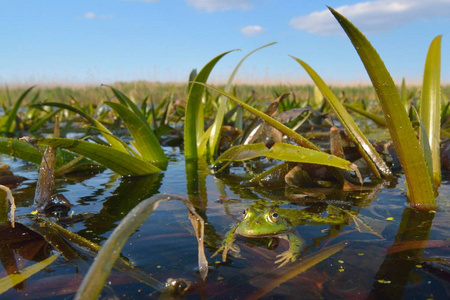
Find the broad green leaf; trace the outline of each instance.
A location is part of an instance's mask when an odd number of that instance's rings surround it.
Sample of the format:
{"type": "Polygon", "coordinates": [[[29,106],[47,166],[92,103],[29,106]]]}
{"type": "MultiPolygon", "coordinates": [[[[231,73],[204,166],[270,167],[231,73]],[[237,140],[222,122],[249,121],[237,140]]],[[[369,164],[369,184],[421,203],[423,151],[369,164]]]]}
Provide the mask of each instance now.
{"type": "Polygon", "coordinates": [[[25,98],[28,94],[35,87],[33,86],[32,86],[22,93],[19,97],[10,111],[8,111],[6,120],[4,124],[3,125],[2,131],[7,133],[11,133],[13,132],[13,128],[12,127],[17,115],[17,113],[19,109],[21,104],[25,98]]]}
{"type": "Polygon", "coordinates": [[[84,156],[97,162],[121,175],[145,175],[157,173],[161,171],[159,168],[146,161],[122,152],[113,148],[97,144],[75,139],[57,138],[47,138],[38,141],[38,144],[46,145],[50,145],[63,148],[84,156]]]}
{"type": "Polygon", "coordinates": [[[165,167],[167,164],[167,159],[153,131],[150,127],[145,119],[143,120],[133,111],[121,104],[107,101],[104,103],[112,108],[120,117],[127,127],[135,142],[135,146],[144,160],[152,162],[165,167]]]}
{"type": "Polygon", "coordinates": [[[241,145],[235,146],[229,149],[220,156],[217,160],[217,162],[224,161],[244,161],[259,157],[266,157],[279,160],[292,162],[316,164],[330,166],[339,168],[351,171],[355,171],[355,167],[351,162],[333,155],[318,151],[309,149],[302,147],[285,143],[276,143],[269,149],[262,143],[255,143],[257,144],[241,145]]]}
{"type": "Polygon", "coordinates": [[[420,106],[420,117],[427,135],[431,152],[434,188],[437,190],[441,183],[440,145],[440,127],[441,105],[440,77],[441,59],[441,40],[442,36],[437,36],[432,42],[429,48],[425,65],[422,90],[420,106]]]}
{"type": "Polygon", "coordinates": [[[22,270],[21,269],[21,273],[12,274],[8,276],[4,277],[0,279],[0,294],[2,294],[11,288],[20,283],[47,267],[51,264],[58,258],[58,254],[54,254],[40,262],[34,264],[22,270]]]}
{"type": "Polygon", "coordinates": [[[428,175],[426,163],[418,141],[409,119],[398,91],[390,75],[383,62],[374,48],[361,32],[343,16],[331,8],[329,8],[332,13],[345,31],[353,44],[367,71],[374,87],[385,116],[386,120],[395,148],[404,171],[407,182],[407,187],[408,201],[417,208],[425,209],[435,209],[436,205],[432,184],[428,175]]]}
{"type": "Polygon", "coordinates": [[[196,85],[201,85],[209,88],[225,96],[251,113],[260,118],[264,121],[280,131],[281,132],[286,135],[295,142],[301,146],[307,148],[315,150],[320,150],[318,147],[302,136],[296,132],[264,113],[254,108],[230,94],[225,92],[222,90],[204,83],[196,82],[196,85]]]}
{"type": "Polygon", "coordinates": [[[350,137],[357,146],[359,151],[368,164],[375,176],[380,177],[380,171],[384,177],[389,179],[392,175],[389,168],[360,130],[352,118],[343,105],[321,78],[310,66],[300,59],[293,57],[307,72],[313,80],[335,112],[340,121],[345,128],[350,137]]]}
{"type": "MultiPolygon", "coordinates": [[[[185,148],[184,150],[186,159],[198,159],[197,146],[197,123],[199,118],[203,113],[203,108],[201,103],[204,90],[204,86],[197,84],[191,84],[188,95],[185,111],[184,138],[184,142],[185,148]]],[[[202,69],[196,76],[194,82],[199,83],[206,83],[210,73],[218,61],[224,56],[233,50],[221,54],[214,58],[206,65],[202,69]]],[[[203,128],[201,128],[200,132],[203,132],[203,128]]]]}
{"type": "MultiPolygon", "coordinates": [[[[219,107],[216,114],[214,122],[211,126],[212,126],[211,135],[209,143],[210,155],[212,158],[216,154],[218,147],[218,143],[222,125],[225,113],[227,106],[227,101],[225,96],[221,95],[219,98],[219,107]]],[[[249,53],[237,64],[229,78],[227,83],[224,89],[224,91],[228,93],[230,91],[232,83],[240,67],[247,58],[251,55],[259,50],[264,48],[276,44],[273,42],[262,46],[255,49],[249,53]]]]}
{"type": "Polygon", "coordinates": [[[16,139],[10,138],[0,137],[0,153],[19,158],[25,161],[31,162],[39,165],[41,163],[42,155],[35,147],[24,141],[16,139]]]}
{"type": "Polygon", "coordinates": [[[105,126],[95,119],[81,110],[72,106],[63,103],[55,102],[47,102],[39,105],[44,106],[57,107],[65,109],[73,112],[78,114],[83,117],[93,125],[97,128],[97,129],[102,135],[109,143],[111,147],[122,152],[127,153],[128,152],[122,141],[121,141],[110,132],[105,126]]]}

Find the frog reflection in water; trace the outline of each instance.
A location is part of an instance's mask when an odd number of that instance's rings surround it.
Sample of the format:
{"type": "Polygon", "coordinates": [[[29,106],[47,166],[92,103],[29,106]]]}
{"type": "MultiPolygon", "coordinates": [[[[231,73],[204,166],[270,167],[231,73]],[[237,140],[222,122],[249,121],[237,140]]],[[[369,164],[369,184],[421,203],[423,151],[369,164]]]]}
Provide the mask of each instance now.
{"type": "Polygon", "coordinates": [[[261,207],[252,207],[244,210],[243,215],[243,220],[239,223],[227,233],[221,247],[213,254],[212,258],[222,251],[222,259],[225,263],[229,251],[239,254],[240,250],[238,246],[234,244],[237,235],[249,238],[275,237],[284,239],[289,242],[289,249],[278,255],[275,263],[280,263],[279,267],[296,260],[305,245],[305,241],[300,237],[294,226],[307,223],[314,224],[342,224],[346,222],[345,218],[336,207],[330,205],[327,209],[328,216],[322,216],[321,214],[309,212],[305,210],[261,207]]]}

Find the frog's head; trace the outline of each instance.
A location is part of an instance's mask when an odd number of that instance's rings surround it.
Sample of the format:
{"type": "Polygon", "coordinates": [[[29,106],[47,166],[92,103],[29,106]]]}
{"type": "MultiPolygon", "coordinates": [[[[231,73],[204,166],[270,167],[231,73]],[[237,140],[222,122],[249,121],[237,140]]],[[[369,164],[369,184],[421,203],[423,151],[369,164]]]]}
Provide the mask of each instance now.
{"type": "Polygon", "coordinates": [[[277,213],[276,209],[271,208],[262,210],[258,210],[253,208],[248,208],[243,211],[243,221],[237,226],[236,233],[242,236],[247,237],[259,237],[275,235],[281,233],[288,231],[292,228],[291,227],[286,219],[285,219],[277,213]]]}

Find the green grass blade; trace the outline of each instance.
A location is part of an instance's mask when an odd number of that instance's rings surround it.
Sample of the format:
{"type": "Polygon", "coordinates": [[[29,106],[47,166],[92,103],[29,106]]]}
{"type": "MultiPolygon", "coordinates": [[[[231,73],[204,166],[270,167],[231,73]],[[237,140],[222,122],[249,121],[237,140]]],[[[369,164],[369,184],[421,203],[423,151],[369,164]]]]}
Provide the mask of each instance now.
{"type": "Polygon", "coordinates": [[[65,109],[73,112],[83,117],[93,125],[102,135],[108,142],[111,146],[111,147],[124,153],[128,153],[126,148],[121,141],[110,132],[105,126],[95,119],[83,111],[79,109],[64,103],[54,102],[47,102],[38,105],[45,106],[56,107],[65,109]]]}
{"type": "MultiPolygon", "coordinates": [[[[203,128],[198,129],[197,123],[199,118],[203,112],[203,108],[201,103],[204,90],[204,86],[196,84],[191,84],[188,95],[185,111],[184,138],[184,142],[185,148],[184,150],[186,159],[198,159],[197,146],[197,132],[199,131],[203,132],[203,128]]],[[[194,82],[205,83],[208,78],[210,73],[218,61],[224,56],[232,51],[232,50],[221,54],[214,58],[206,65],[202,69],[196,76],[194,82]]]]}
{"type": "Polygon", "coordinates": [[[355,166],[349,161],[327,153],[285,143],[276,143],[269,149],[262,143],[256,143],[258,144],[240,145],[232,147],[222,154],[217,160],[217,162],[226,161],[244,161],[263,156],[279,160],[292,162],[317,164],[335,167],[351,171],[355,171],[355,166]]]}
{"type": "Polygon", "coordinates": [[[47,138],[38,141],[38,144],[47,145],[63,148],[84,156],[103,165],[104,166],[121,175],[143,175],[154,174],[162,171],[157,167],[148,162],[141,159],[122,152],[113,148],[97,144],[75,139],[57,138],[47,138]]]}
{"type": "Polygon", "coordinates": [[[440,145],[440,127],[441,105],[440,76],[441,54],[441,40],[442,36],[437,36],[431,43],[426,59],[423,80],[420,108],[420,117],[427,135],[431,152],[434,188],[437,190],[441,183],[440,145]]]}
{"type": "Polygon", "coordinates": [[[409,108],[408,105],[408,100],[406,88],[406,83],[405,78],[402,79],[401,92],[401,98],[405,107],[405,109],[407,112],[409,108]]]}
{"type": "Polygon", "coordinates": [[[59,110],[52,111],[48,113],[43,117],[39,119],[29,128],[30,132],[34,132],[41,127],[50,120],[57,114],[61,111],[61,109],[57,109],[59,110]]]}
{"type": "Polygon", "coordinates": [[[3,126],[2,131],[7,133],[11,133],[13,132],[13,128],[12,128],[14,120],[16,119],[17,113],[20,107],[20,106],[25,98],[31,91],[34,87],[35,86],[32,86],[29,88],[21,94],[15,103],[12,109],[8,112],[6,121],[5,122],[3,126]]]}
{"type": "MultiPolygon", "coordinates": [[[[216,114],[214,122],[211,126],[212,126],[211,135],[209,143],[210,151],[210,156],[213,157],[217,152],[219,139],[225,113],[227,106],[227,102],[226,98],[222,94],[219,98],[219,107],[216,114]]],[[[227,83],[224,89],[224,91],[228,93],[230,91],[232,83],[239,69],[245,60],[254,53],[262,49],[275,44],[275,42],[270,43],[257,48],[250,52],[245,56],[241,60],[236,66],[233,71],[229,78],[227,83]]]]}
{"type": "Polygon", "coordinates": [[[39,165],[42,159],[42,155],[39,150],[34,147],[28,143],[24,141],[16,139],[10,138],[0,137],[0,153],[1,153],[22,159],[22,160],[34,163],[39,165]]]}
{"type": "Polygon", "coordinates": [[[118,90],[113,87],[109,86],[112,91],[116,97],[121,103],[123,105],[128,107],[140,118],[141,118],[144,123],[146,123],[146,119],[144,115],[135,103],[128,97],[125,94],[118,90]]]}
{"type": "Polygon", "coordinates": [[[364,158],[375,175],[380,178],[380,171],[384,178],[390,178],[392,175],[389,168],[360,130],[344,106],[322,79],[310,66],[300,59],[293,57],[308,73],[335,112],[344,127],[351,138],[357,146],[359,151],[364,158]]]}
{"type": "Polygon", "coordinates": [[[366,110],[361,108],[361,107],[351,104],[344,103],[344,107],[361,115],[365,117],[370,119],[379,125],[385,127],[387,126],[384,116],[376,114],[369,112],[366,110]]]}
{"type": "Polygon", "coordinates": [[[225,92],[222,90],[204,83],[196,82],[197,85],[201,85],[209,88],[225,96],[251,113],[260,118],[264,121],[280,131],[301,146],[307,148],[315,150],[321,150],[317,146],[296,132],[264,113],[254,108],[230,94],[225,92]]]}
{"type": "Polygon", "coordinates": [[[149,161],[158,165],[163,166],[167,165],[167,159],[153,131],[150,127],[147,122],[142,120],[136,113],[125,106],[118,103],[106,101],[104,103],[112,108],[120,117],[127,127],[135,142],[135,145],[138,151],[144,160],[149,161]]]}
{"type": "Polygon", "coordinates": [[[409,119],[398,91],[390,75],[383,62],[376,51],[362,33],[351,23],[347,19],[331,8],[329,9],[341,25],[350,39],[359,55],[368,73],[376,92],[385,116],[386,120],[395,148],[404,171],[407,182],[408,201],[414,206],[418,208],[429,209],[434,209],[436,204],[432,186],[428,175],[426,163],[418,141],[409,119]]]}

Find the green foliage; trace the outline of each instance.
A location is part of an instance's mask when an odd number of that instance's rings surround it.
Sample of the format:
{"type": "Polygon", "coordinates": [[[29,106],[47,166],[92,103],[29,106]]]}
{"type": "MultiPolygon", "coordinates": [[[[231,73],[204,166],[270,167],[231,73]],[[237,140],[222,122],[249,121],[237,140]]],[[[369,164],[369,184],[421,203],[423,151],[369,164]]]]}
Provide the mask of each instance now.
{"type": "Polygon", "coordinates": [[[161,171],[160,169],[149,162],[146,161],[110,147],[75,139],[57,138],[48,138],[37,141],[39,145],[50,145],[56,147],[61,147],[89,158],[116,172],[121,175],[143,175],[154,174],[161,171]]]}
{"type": "Polygon", "coordinates": [[[352,171],[356,171],[356,166],[344,159],[323,152],[302,147],[285,143],[278,143],[274,145],[269,149],[262,143],[256,143],[258,144],[241,145],[235,146],[224,152],[221,156],[217,158],[216,162],[229,161],[244,161],[259,157],[266,157],[279,160],[292,162],[318,164],[330,166],[352,171]]]}
{"type": "Polygon", "coordinates": [[[380,177],[380,173],[386,178],[390,178],[392,175],[386,164],[371,144],[362,133],[361,131],[343,105],[320,77],[310,66],[300,59],[293,57],[308,73],[314,81],[316,85],[327,100],[329,104],[333,109],[342,124],[348,133],[350,137],[357,146],[359,151],[370,167],[375,176],[380,177]]]}
{"type": "MultiPolygon", "coordinates": [[[[421,98],[420,103],[420,116],[429,145],[431,153],[432,165],[432,176],[434,184],[434,188],[437,190],[441,183],[440,145],[440,132],[441,102],[440,79],[441,51],[441,36],[437,36],[430,45],[426,60],[424,72],[421,98]]],[[[423,138],[424,134],[421,135],[423,138]]]]}
{"type": "Polygon", "coordinates": [[[435,209],[436,206],[433,189],[428,173],[423,152],[420,150],[421,148],[404,107],[404,104],[396,87],[383,62],[376,51],[362,33],[342,15],[330,8],[330,10],[345,31],[347,35],[350,39],[364,64],[380,101],[395,148],[405,173],[407,182],[408,200],[413,206],[424,209],[435,209]]]}
{"type": "MultiPolygon", "coordinates": [[[[203,116],[203,108],[202,99],[204,90],[204,86],[197,84],[192,84],[190,87],[186,103],[186,110],[184,124],[184,150],[186,159],[198,159],[198,143],[204,133],[203,116]]],[[[222,57],[231,52],[232,51],[227,51],[214,58],[207,64],[203,68],[196,76],[193,83],[206,83],[210,73],[216,64],[222,57]]]]}

